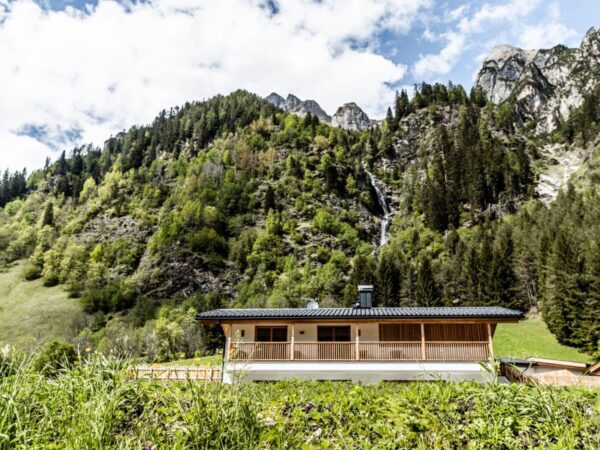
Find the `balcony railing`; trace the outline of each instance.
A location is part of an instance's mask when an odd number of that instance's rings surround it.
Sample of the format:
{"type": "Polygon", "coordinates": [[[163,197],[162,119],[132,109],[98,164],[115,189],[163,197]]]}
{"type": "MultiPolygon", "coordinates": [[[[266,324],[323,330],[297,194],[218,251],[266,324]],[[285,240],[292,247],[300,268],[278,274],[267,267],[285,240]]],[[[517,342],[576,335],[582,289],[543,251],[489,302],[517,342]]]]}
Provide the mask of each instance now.
{"type": "Polygon", "coordinates": [[[232,361],[276,361],[287,360],[310,361],[349,361],[353,360],[368,361],[417,361],[421,360],[438,361],[478,361],[487,360],[490,356],[489,342],[485,341],[466,342],[462,341],[421,341],[391,342],[370,341],[356,342],[263,342],[231,343],[227,358],[232,361]]]}

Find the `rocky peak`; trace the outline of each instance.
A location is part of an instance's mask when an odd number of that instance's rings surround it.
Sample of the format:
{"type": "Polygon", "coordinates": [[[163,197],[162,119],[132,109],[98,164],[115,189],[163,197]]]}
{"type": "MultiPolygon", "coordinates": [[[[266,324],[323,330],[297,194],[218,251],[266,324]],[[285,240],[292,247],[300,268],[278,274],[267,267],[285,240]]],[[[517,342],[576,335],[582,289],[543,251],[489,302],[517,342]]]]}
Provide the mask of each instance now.
{"type": "Polygon", "coordinates": [[[537,52],[534,50],[524,50],[508,45],[501,45],[493,48],[490,54],[484,59],[482,67],[477,77],[476,84],[481,87],[489,99],[496,103],[500,103],[508,98],[515,84],[518,80],[525,66],[531,62],[537,52]]]}
{"type": "Polygon", "coordinates": [[[581,50],[589,54],[597,56],[600,54],[600,32],[593,27],[591,27],[587,32],[582,41],[580,47],[581,50]]]}
{"type": "Polygon", "coordinates": [[[572,108],[580,106],[583,100],[583,95],[597,83],[600,78],[600,34],[593,26],[586,34],[578,48],[568,48],[562,45],[558,45],[550,49],[523,50],[509,45],[502,45],[494,48],[484,60],[475,82],[490,100],[496,103],[501,103],[509,99],[515,102],[517,117],[523,122],[535,119],[538,133],[552,131],[560,120],[566,120],[572,108]]]}
{"type": "Polygon", "coordinates": [[[332,125],[351,130],[355,130],[355,131],[367,129],[371,127],[371,121],[364,111],[354,102],[350,102],[345,104],[337,110],[331,120],[332,125]]]}
{"type": "Polygon", "coordinates": [[[309,113],[314,116],[318,117],[320,121],[330,123],[331,118],[319,105],[315,100],[307,100],[303,101],[292,94],[289,94],[285,100],[280,95],[273,93],[265,98],[265,100],[289,113],[293,113],[301,117],[305,116],[309,113]]]}
{"type": "Polygon", "coordinates": [[[297,97],[291,94],[288,94],[284,104],[284,109],[288,111],[289,112],[302,112],[300,111],[296,111],[301,109],[302,107],[302,101],[297,97]]]}
{"type": "Polygon", "coordinates": [[[274,105],[277,107],[282,107],[285,101],[284,98],[277,94],[278,93],[272,92],[269,96],[265,97],[265,100],[274,105]]]}

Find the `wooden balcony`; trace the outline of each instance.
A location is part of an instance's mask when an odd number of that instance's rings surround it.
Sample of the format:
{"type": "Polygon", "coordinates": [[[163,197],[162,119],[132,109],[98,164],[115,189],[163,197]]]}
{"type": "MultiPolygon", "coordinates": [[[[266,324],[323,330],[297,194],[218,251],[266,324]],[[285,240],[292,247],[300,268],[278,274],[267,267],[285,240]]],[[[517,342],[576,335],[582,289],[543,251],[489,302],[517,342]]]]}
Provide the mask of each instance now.
{"type": "Polygon", "coordinates": [[[491,354],[489,341],[431,341],[381,342],[355,341],[353,342],[263,342],[231,343],[229,349],[227,358],[231,361],[281,361],[285,360],[308,361],[481,361],[489,359],[491,354]]]}

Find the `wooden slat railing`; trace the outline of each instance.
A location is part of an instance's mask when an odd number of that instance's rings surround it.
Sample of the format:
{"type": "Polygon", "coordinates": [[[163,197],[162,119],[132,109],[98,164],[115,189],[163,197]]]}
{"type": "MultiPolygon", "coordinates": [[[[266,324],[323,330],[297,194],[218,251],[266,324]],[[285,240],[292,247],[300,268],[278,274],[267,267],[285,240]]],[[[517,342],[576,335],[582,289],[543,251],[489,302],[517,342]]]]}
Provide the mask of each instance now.
{"type": "Polygon", "coordinates": [[[396,360],[421,360],[421,341],[395,342],[359,342],[359,360],[366,360],[393,361],[396,360]]]}
{"type": "Polygon", "coordinates": [[[455,341],[451,342],[445,341],[432,342],[430,341],[425,343],[426,351],[426,360],[461,361],[480,361],[489,359],[489,346],[487,342],[473,341],[475,342],[455,341]]]}
{"type": "Polygon", "coordinates": [[[296,342],[294,352],[294,360],[356,360],[355,345],[353,342],[336,342],[300,343],[296,342]]]}
{"type": "MultiPolygon", "coordinates": [[[[324,360],[347,361],[353,360],[374,361],[414,361],[418,360],[441,361],[482,361],[490,358],[489,343],[485,341],[426,341],[423,349],[423,342],[419,341],[363,342],[296,342],[293,346],[293,359],[301,361],[319,361],[324,360]]],[[[233,361],[292,360],[292,344],[288,342],[250,342],[231,344],[229,351],[229,359],[233,361]]]]}
{"type": "Polygon", "coordinates": [[[269,342],[254,342],[250,343],[236,343],[231,345],[229,355],[229,359],[239,361],[264,360],[286,360],[290,359],[290,343],[284,342],[277,342],[273,343],[269,342]]]}

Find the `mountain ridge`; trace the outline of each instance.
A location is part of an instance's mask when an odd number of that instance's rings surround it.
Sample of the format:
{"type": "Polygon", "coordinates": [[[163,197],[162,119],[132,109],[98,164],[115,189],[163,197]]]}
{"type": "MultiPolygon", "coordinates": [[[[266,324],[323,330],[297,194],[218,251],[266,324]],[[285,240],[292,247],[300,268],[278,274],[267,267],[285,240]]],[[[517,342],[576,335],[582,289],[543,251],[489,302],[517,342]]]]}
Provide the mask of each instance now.
{"type": "Polygon", "coordinates": [[[365,130],[371,127],[373,123],[360,107],[355,102],[349,102],[340,107],[333,116],[329,116],[320,106],[315,100],[302,100],[290,93],[285,99],[277,93],[273,92],[264,99],[277,107],[282,109],[286,112],[295,114],[301,117],[305,117],[308,114],[315,116],[322,122],[346,129],[357,131],[365,130]]]}

